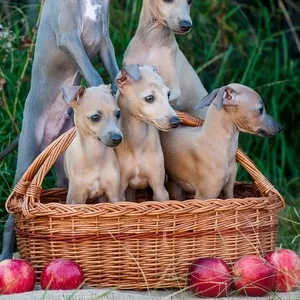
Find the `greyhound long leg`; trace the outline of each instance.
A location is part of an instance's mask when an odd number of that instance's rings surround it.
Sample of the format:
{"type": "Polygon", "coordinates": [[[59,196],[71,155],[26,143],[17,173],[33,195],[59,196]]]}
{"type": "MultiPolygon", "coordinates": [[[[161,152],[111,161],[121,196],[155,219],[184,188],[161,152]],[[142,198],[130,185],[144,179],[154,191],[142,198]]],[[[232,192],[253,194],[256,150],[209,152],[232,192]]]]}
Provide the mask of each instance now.
{"type": "Polygon", "coordinates": [[[75,32],[61,33],[58,39],[58,47],[70,57],[77,68],[82,75],[85,79],[89,86],[97,86],[104,83],[99,73],[95,69],[92,64],[83,46],[80,36],[75,32]]]}
{"type": "Polygon", "coordinates": [[[116,61],[114,47],[108,35],[106,35],[103,39],[101,48],[100,52],[100,56],[105,67],[109,74],[112,84],[113,91],[115,94],[117,90],[117,86],[115,82],[115,79],[119,71],[119,69],[116,61]]]}
{"type": "MultiPolygon", "coordinates": [[[[36,113],[36,104],[34,107],[29,103],[35,103],[31,97],[31,101],[26,103],[24,111],[24,117],[19,142],[18,151],[17,166],[14,181],[14,185],[15,185],[28,168],[35,158],[40,152],[42,141],[44,129],[43,113],[36,113]],[[31,117],[37,115],[42,116],[38,121],[33,117],[31,117]]],[[[12,258],[13,254],[14,242],[15,238],[14,227],[14,221],[15,217],[14,215],[10,215],[5,224],[5,228],[3,236],[3,247],[0,259],[12,258]]]]}
{"type": "Polygon", "coordinates": [[[2,252],[0,256],[0,261],[12,258],[13,254],[14,244],[15,236],[14,227],[14,223],[15,215],[11,214],[10,214],[5,224],[3,236],[3,247],[2,252]]]}

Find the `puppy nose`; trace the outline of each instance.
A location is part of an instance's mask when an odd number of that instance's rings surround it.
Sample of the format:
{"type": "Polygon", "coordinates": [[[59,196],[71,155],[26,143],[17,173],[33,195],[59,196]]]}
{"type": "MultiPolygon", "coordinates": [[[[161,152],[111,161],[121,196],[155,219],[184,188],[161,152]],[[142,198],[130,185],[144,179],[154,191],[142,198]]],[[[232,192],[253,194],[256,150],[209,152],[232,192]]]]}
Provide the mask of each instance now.
{"type": "Polygon", "coordinates": [[[171,126],[173,127],[171,128],[175,128],[179,126],[180,122],[179,118],[175,116],[173,117],[171,117],[169,121],[171,126]]]}
{"type": "Polygon", "coordinates": [[[117,145],[121,143],[122,139],[122,138],[121,134],[117,133],[111,133],[110,136],[113,143],[113,144],[117,145]]]}
{"type": "Polygon", "coordinates": [[[192,25],[190,21],[182,20],[179,22],[179,25],[182,31],[185,32],[189,31],[191,29],[192,25]]]}

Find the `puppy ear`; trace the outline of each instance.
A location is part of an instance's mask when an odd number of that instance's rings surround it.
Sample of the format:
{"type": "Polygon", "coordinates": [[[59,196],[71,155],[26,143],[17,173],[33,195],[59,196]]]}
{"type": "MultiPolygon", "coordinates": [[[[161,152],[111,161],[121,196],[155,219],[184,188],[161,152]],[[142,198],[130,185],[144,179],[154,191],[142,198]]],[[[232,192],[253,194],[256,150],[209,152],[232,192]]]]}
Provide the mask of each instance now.
{"type": "Polygon", "coordinates": [[[64,101],[70,105],[72,107],[78,105],[79,97],[81,97],[83,94],[85,90],[85,87],[83,86],[63,86],[62,89],[62,93],[64,101]]]}
{"type": "Polygon", "coordinates": [[[139,64],[132,64],[132,65],[128,65],[122,68],[118,75],[116,79],[116,84],[117,82],[118,87],[122,87],[124,85],[133,82],[131,81],[136,81],[140,80],[141,75],[140,74],[139,64]]]}
{"type": "Polygon", "coordinates": [[[195,109],[200,109],[206,106],[208,106],[212,103],[216,106],[218,110],[222,110],[220,109],[224,106],[235,105],[237,105],[236,94],[236,93],[232,88],[228,86],[224,86],[224,87],[217,89],[216,89],[208,95],[203,98],[196,106],[195,109]]]}
{"type": "Polygon", "coordinates": [[[209,106],[213,101],[217,95],[220,89],[216,89],[214,90],[209,94],[204,97],[196,104],[195,109],[200,109],[204,107],[209,106]]]}
{"type": "Polygon", "coordinates": [[[236,96],[237,95],[236,91],[232,88],[228,86],[227,86],[224,92],[223,93],[223,100],[222,102],[224,106],[228,105],[229,106],[235,106],[237,105],[237,101],[236,96]]]}

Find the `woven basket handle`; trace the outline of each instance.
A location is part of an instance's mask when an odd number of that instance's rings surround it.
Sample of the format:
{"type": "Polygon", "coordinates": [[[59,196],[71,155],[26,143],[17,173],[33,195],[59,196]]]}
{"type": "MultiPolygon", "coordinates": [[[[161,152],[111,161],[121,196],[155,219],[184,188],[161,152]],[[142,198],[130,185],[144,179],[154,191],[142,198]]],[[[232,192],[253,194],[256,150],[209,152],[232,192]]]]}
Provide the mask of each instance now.
{"type": "MultiPolygon", "coordinates": [[[[239,148],[238,149],[236,154],[236,158],[239,162],[251,176],[261,194],[267,196],[271,194],[276,194],[282,202],[284,208],[285,202],[282,196],[260,171],[257,168],[251,159],[239,148]]],[[[205,121],[197,117],[191,116],[183,112],[176,112],[182,124],[193,127],[202,126],[205,121]]]]}
{"type": "Polygon", "coordinates": [[[15,186],[12,192],[7,201],[6,206],[12,196],[17,193],[21,195],[26,196],[32,197],[38,200],[40,196],[42,183],[46,175],[50,169],[54,164],[58,158],[67,148],[70,145],[76,134],[76,130],[74,127],[59,137],[40,153],[19,181],[15,186]]]}

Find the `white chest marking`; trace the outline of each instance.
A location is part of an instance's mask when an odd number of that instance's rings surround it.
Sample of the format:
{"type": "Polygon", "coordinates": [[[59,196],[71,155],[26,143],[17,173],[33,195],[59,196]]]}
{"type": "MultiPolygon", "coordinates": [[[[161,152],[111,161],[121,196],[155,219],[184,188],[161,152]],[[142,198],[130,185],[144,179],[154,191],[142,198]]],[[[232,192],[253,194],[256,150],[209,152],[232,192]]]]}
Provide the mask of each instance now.
{"type": "Polygon", "coordinates": [[[137,167],[135,171],[135,176],[132,178],[131,183],[135,185],[139,185],[141,182],[141,178],[140,180],[139,175],[140,171],[138,167],[137,167]]]}
{"type": "Polygon", "coordinates": [[[96,21],[96,11],[97,9],[101,9],[101,4],[96,4],[92,5],[90,1],[91,0],[85,0],[86,5],[85,8],[84,17],[88,18],[94,21],[96,21]]]}

